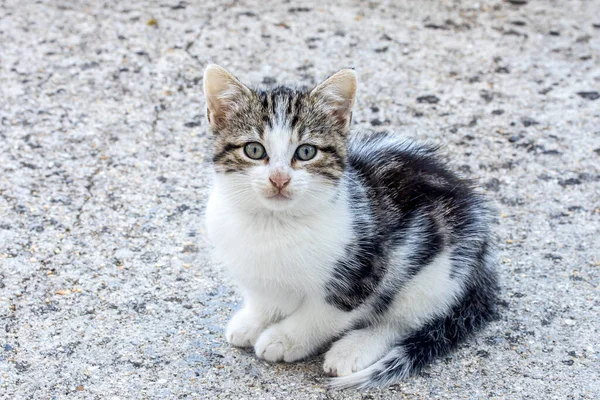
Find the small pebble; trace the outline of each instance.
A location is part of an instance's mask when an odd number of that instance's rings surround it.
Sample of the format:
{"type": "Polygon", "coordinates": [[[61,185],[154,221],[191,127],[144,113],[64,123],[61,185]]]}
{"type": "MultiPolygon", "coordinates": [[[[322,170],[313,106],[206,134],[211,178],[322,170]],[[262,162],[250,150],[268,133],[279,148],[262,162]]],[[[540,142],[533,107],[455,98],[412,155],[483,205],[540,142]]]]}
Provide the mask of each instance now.
{"type": "Polygon", "coordinates": [[[439,102],[440,100],[437,96],[433,95],[424,95],[426,96],[421,96],[417,98],[417,102],[420,103],[435,104],[439,102]]]}
{"type": "Polygon", "coordinates": [[[581,97],[585,99],[594,101],[600,98],[600,93],[596,91],[583,91],[581,92],[577,92],[577,94],[581,97]]]}

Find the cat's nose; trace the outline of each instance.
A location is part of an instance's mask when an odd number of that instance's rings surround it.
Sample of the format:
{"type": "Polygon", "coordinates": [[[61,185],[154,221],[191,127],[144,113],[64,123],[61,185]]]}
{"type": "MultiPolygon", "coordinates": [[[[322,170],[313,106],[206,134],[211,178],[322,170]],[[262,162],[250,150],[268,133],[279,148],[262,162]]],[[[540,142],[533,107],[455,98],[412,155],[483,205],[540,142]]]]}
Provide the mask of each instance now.
{"type": "Polygon", "coordinates": [[[280,190],[287,186],[289,183],[291,178],[289,175],[281,173],[275,173],[269,177],[270,182],[276,187],[280,190]]]}

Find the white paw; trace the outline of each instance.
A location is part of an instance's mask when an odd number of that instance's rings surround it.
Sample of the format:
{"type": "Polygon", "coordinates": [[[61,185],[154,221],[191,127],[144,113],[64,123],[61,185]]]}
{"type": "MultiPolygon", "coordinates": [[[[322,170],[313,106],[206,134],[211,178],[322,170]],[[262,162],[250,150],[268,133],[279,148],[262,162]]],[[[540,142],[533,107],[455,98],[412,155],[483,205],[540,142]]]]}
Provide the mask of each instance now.
{"type": "Polygon", "coordinates": [[[233,316],[226,329],[226,340],[235,347],[249,347],[253,346],[264,327],[252,314],[251,312],[246,309],[242,309],[233,316]]]}
{"type": "Polygon", "coordinates": [[[330,350],[326,353],[323,368],[326,373],[331,376],[346,376],[363,369],[369,366],[379,359],[381,355],[380,351],[369,344],[367,340],[361,340],[361,337],[350,335],[342,338],[333,344],[330,350]]]}
{"type": "Polygon", "coordinates": [[[305,347],[297,343],[278,326],[274,326],[264,331],[257,340],[255,347],[255,352],[257,356],[271,362],[277,362],[282,361],[289,362],[293,362],[306,357],[310,354],[305,348],[305,347]]]}

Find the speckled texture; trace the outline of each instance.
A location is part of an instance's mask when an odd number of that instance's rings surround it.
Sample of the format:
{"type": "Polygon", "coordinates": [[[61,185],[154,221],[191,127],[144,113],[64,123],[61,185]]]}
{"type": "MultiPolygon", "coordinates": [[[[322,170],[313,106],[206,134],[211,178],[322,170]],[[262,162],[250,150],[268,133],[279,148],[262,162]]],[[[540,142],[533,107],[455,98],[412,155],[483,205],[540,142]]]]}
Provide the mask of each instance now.
{"type": "Polygon", "coordinates": [[[271,4],[258,1],[163,1],[157,2],[1,0],[0,5],[0,380],[1,399],[210,398],[437,398],[576,399],[600,397],[600,231],[600,1],[397,1],[384,4],[350,1],[271,4]],[[284,82],[312,84],[340,67],[356,66],[360,84],[354,119],[356,126],[395,130],[401,135],[440,144],[457,169],[480,182],[497,204],[503,298],[502,318],[458,351],[405,382],[383,390],[334,392],[324,389],[320,358],[293,365],[270,365],[224,343],[222,328],[239,300],[211,259],[202,227],[202,214],[207,193],[206,130],[201,89],[203,68],[209,61],[218,62],[247,82],[284,82]]]}

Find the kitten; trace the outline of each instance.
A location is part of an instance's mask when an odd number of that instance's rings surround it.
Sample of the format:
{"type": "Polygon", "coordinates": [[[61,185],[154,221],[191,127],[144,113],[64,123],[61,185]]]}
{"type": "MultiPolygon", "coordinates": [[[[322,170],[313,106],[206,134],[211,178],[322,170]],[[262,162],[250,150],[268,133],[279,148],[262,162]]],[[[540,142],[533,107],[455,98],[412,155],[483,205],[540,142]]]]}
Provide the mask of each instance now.
{"type": "Polygon", "coordinates": [[[484,199],[443,165],[432,149],[409,142],[392,133],[352,134],[349,129],[356,88],[355,71],[341,70],[310,91],[282,86],[266,90],[250,89],[218,65],[208,65],[204,77],[204,91],[207,102],[207,118],[212,131],[214,182],[206,212],[207,230],[219,259],[225,264],[245,301],[242,309],[233,316],[226,330],[226,340],[234,346],[253,347],[257,356],[270,362],[292,362],[311,356],[334,341],[325,356],[324,371],[334,377],[330,385],[337,387],[390,385],[418,371],[430,361],[445,354],[493,317],[497,288],[489,212],[484,199]]]}

